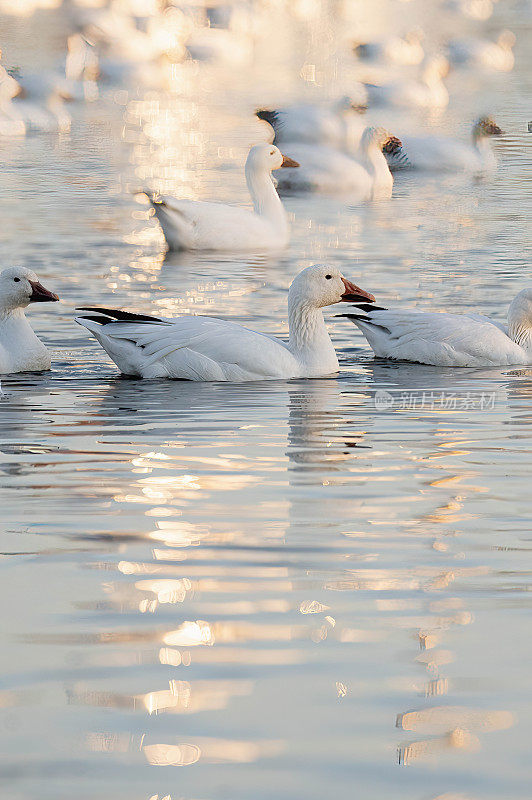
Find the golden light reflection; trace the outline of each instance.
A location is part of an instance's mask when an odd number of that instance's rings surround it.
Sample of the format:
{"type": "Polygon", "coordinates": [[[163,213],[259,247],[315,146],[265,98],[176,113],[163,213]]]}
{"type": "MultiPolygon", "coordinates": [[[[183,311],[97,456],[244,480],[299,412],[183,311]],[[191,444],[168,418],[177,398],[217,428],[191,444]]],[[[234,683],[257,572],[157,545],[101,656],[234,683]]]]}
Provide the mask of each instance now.
{"type": "Polygon", "coordinates": [[[253,763],[261,758],[277,756],[283,749],[283,743],[274,741],[266,742],[255,742],[208,738],[200,738],[197,744],[148,744],[143,746],[143,752],[149,764],[155,766],[187,766],[201,760],[207,763],[253,763]]]}
{"type": "Polygon", "coordinates": [[[149,715],[165,712],[171,713],[190,714],[210,710],[220,710],[227,707],[232,697],[250,695],[254,684],[249,681],[196,681],[192,684],[183,680],[170,680],[169,689],[149,692],[143,695],[136,696],[136,700],[143,704],[149,715]]]}
{"type": "Polygon", "coordinates": [[[458,729],[465,729],[485,732],[508,729],[515,724],[515,717],[510,711],[498,710],[494,711],[456,706],[438,706],[419,710],[406,712],[397,716],[396,726],[406,731],[419,731],[429,733],[442,733],[458,729]]]}

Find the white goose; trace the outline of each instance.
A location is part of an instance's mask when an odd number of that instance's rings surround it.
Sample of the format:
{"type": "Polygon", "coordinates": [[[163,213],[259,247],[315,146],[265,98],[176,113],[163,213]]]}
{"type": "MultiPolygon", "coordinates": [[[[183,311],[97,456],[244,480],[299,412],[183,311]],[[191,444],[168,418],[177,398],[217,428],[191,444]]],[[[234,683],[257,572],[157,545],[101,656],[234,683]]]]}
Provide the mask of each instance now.
{"type": "Polygon", "coordinates": [[[303,142],[328,146],[348,150],[357,148],[365,126],[361,115],[366,109],[366,92],[361,88],[363,93],[358,102],[349,97],[344,97],[327,106],[312,104],[301,104],[274,110],[260,110],[255,113],[258,118],[267,122],[273,129],[275,138],[273,140],[277,145],[289,142],[303,142]]]}
{"type": "Polygon", "coordinates": [[[368,93],[369,106],[387,106],[433,108],[445,108],[449,102],[449,93],[443,82],[443,78],[449,73],[449,63],[444,56],[436,56],[426,60],[422,66],[420,80],[396,80],[386,84],[377,85],[371,84],[364,84],[368,93]]]}
{"type": "Polygon", "coordinates": [[[360,328],[377,357],[417,362],[439,366],[472,367],[519,365],[532,365],[532,287],[520,292],[510,305],[506,325],[494,321],[484,315],[472,314],[456,314],[425,312],[415,310],[395,311],[364,305],[345,315],[360,328]]]}
{"type": "Polygon", "coordinates": [[[423,34],[419,29],[414,29],[402,37],[395,35],[383,40],[363,43],[354,43],[353,50],[358,59],[369,61],[382,61],[393,64],[402,65],[419,65],[423,60],[425,55],[422,44],[423,34]]]}
{"type": "Polygon", "coordinates": [[[492,172],[498,166],[491,145],[491,138],[502,135],[502,131],[491,117],[482,117],[473,125],[472,137],[473,141],[472,145],[444,137],[433,136],[413,137],[401,135],[402,147],[385,155],[391,170],[412,169],[439,172],[443,171],[464,172],[479,174],[492,172]]]}
{"type": "Polygon", "coordinates": [[[245,166],[246,181],[253,202],[254,210],[220,203],[189,200],[166,197],[157,198],[151,193],[147,192],[170,250],[262,251],[283,249],[289,241],[289,228],[286,213],[272,181],[271,171],[283,167],[297,167],[298,163],[284,156],[275,145],[255,145],[249,152],[245,166]]]}
{"type": "Polygon", "coordinates": [[[288,169],[278,180],[278,189],[289,191],[316,191],[328,193],[348,193],[360,200],[387,199],[392,195],[393,181],[383,150],[390,152],[399,150],[401,146],[400,140],[392,136],[383,128],[368,127],[364,132],[358,150],[352,157],[340,151],[325,147],[301,143],[287,143],[284,149],[289,155],[297,160],[300,165],[298,170],[288,169]]]}
{"type": "Polygon", "coordinates": [[[30,303],[58,301],[58,297],[41,285],[35,273],[24,267],[13,267],[0,272],[0,374],[48,370],[51,365],[50,353],[43,343],[36,336],[25,317],[24,310],[30,303]]]}
{"type": "Polygon", "coordinates": [[[486,70],[508,72],[512,70],[515,62],[513,50],[516,40],[515,34],[508,30],[504,30],[495,41],[473,38],[456,39],[449,42],[448,49],[450,62],[454,65],[480,67],[486,70]]]}
{"type": "Polygon", "coordinates": [[[288,293],[289,340],[285,341],[247,329],[233,322],[203,316],[184,316],[172,319],[156,318],[114,310],[91,308],[80,310],[96,312],[97,316],[81,316],[75,320],[90,331],[123,373],[149,379],[159,378],[182,379],[197,381],[246,381],[324,376],[338,371],[338,360],[323,319],[322,308],[335,303],[374,301],[373,296],[346,280],[336,268],[317,265],[303,270],[294,280],[288,293]]]}

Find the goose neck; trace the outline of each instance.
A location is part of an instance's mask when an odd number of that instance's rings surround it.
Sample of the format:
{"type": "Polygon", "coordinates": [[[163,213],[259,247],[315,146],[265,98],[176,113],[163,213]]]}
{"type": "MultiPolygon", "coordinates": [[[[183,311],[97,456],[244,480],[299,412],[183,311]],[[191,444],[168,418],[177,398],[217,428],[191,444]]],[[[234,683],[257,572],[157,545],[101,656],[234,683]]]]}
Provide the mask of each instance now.
{"type": "Polygon", "coordinates": [[[280,224],[284,227],[286,226],[286,215],[282,204],[272,180],[271,173],[267,170],[258,168],[252,164],[246,164],[245,170],[246,180],[249,192],[252,199],[255,212],[257,215],[264,216],[272,222],[280,224]]]}
{"type": "Polygon", "coordinates": [[[338,369],[338,364],[335,351],[328,333],[323,316],[322,310],[313,304],[298,297],[289,297],[288,309],[289,315],[289,347],[293,354],[301,361],[308,365],[314,363],[319,364],[322,369],[324,364],[327,372],[332,372],[338,369]]]}

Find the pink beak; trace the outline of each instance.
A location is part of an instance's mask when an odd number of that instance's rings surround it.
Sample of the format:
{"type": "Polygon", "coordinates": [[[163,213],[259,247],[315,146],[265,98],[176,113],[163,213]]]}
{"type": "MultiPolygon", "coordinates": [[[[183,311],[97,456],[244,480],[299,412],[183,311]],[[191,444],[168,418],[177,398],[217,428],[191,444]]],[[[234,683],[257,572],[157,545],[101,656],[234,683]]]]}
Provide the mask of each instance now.
{"type": "Polygon", "coordinates": [[[345,288],[345,292],[341,297],[341,302],[365,302],[363,301],[375,302],[375,297],[349,281],[343,277],[341,278],[345,288]]]}

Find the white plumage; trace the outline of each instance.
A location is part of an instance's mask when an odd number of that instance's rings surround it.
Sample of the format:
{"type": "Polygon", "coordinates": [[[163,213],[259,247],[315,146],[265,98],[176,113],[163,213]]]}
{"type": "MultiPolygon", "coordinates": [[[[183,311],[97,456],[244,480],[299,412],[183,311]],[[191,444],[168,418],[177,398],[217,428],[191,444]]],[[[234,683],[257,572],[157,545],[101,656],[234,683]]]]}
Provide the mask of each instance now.
{"type": "Polygon", "coordinates": [[[50,369],[51,363],[49,351],[37,337],[30,326],[24,314],[24,308],[33,302],[45,302],[56,301],[60,299],[41,285],[35,273],[23,267],[13,267],[0,272],[0,374],[16,373],[26,371],[40,371],[50,369]]]}
{"type": "Polygon", "coordinates": [[[274,144],[283,145],[287,142],[299,142],[323,145],[349,151],[354,150],[358,147],[365,125],[361,115],[365,108],[367,97],[365,90],[361,84],[357,99],[345,96],[329,105],[300,104],[274,110],[262,110],[255,112],[258,118],[269,123],[274,132],[274,144]]]}
{"type": "Polygon", "coordinates": [[[249,152],[245,167],[246,182],[254,205],[253,210],[227,204],[180,199],[164,196],[156,200],[152,193],[147,193],[163,231],[169,250],[179,250],[259,251],[280,250],[287,245],[289,238],[289,228],[286,213],[271,178],[271,171],[283,167],[297,167],[298,163],[286,157],[273,145],[255,145],[249,152]]]}
{"type": "Polygon", "coordinates": [[[343,278],[338,270],[332,267],[317,265],[303,270],[292,283],[288,294],[289,340],[285,342],[277,338],[250,330],[230,321],[198,316],[184,316],[173,319],[147,317],[104,309],[82,309],[91,312],[98,312],[98,316],[83,316],[75,320],[91,332],[123,373],[148,378],[166,378],[199,381],[246,381],[300,377],[316,377],[333,373],[338,370],[338,361],[323,319],[322,307],[343,301],[374,301],[373,297],[343,278]]]}
{"type": "Polygon", "coordinates": [[[392,193],[393,180],[382,148],[392,151],[400,149],[401,142],[390,134],[383,128],[368,128],[364,131],[359,148],[352,155],[327,147],[302,143],[287,143],[284,148],[288,155],[297,160],[300,166],[297,170],[288,169],[279,178],[278,185],[280,190],[315,191],[330,193],[348,193],[352,199],[364,200],[390,198],[392,193]]]}
{"type": "Polygon", "coordinates": [[[449,93],[442,80],[448,73],[449,63],[442,55],[427,59],[423,66],[419,80],[401,79],[378,85],[370,84],[364,84],[368,94],[368,101],[370,108],[376,106],[418,107],[423,108],[445,108],[449,102],[449,93]]]}
{"type": "Polygon", "coordinates": [[[501,128],[489,117],[481,117],[473,127],[471,144],[440,136],[401,136],[401,148],[386,155],[391,171],[407,168],[428,171],[468,172],[474,174],[488,173],[496,168],[496,159],[491,146],[491,138],[502,134],[501,128]]]}
{"type": "Polygon", "coordinates": [[[362,331],[377,357],[411,361],[439,366],[474,367],[517,365],[532,365],[532,289],[526,289],[519,293],[509,307],[507,326],[482,315],[468,313],[463,315],[412,310],[398,311],[381,309],[377,310],[355,309],[348,316],[362,331]]]}
{"type": "Polygon", "coordinates": [[[452,40],[448,43],[449,59],[453,65],[472,67],[479,67],[491,71],[509,72],[513,69],[515,60],[513,50],[516,39],[512,31],[504,30],[495,41],[486,40],[472,37],[452,40]]]}

